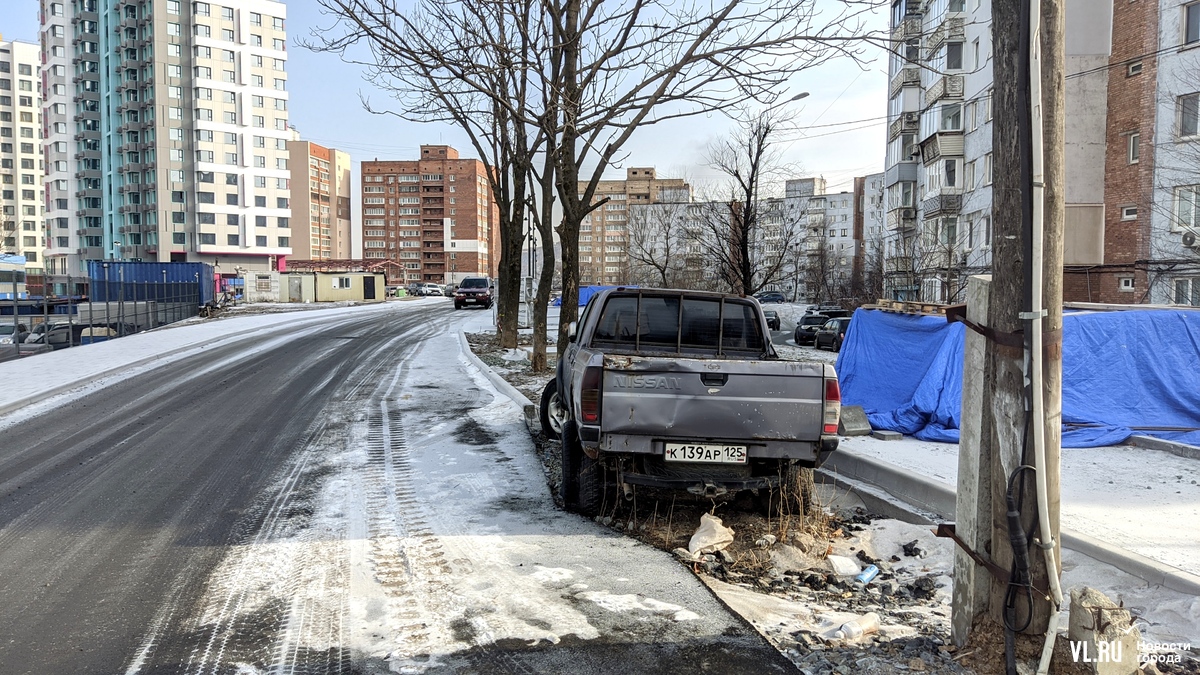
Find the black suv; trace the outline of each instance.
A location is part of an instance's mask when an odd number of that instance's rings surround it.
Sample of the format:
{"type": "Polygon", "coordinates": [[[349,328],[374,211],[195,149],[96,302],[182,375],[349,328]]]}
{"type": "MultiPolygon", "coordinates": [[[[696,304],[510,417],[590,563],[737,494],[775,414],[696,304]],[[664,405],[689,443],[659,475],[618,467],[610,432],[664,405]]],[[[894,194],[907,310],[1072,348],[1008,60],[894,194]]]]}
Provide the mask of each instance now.
{"type": "Polygon", "coordinates": [[[831,318],[823,314],[814,314],[805,314],[797,323],[794,334],[794,341],[797,345],[814,344],[816,332],[831,318]]]}
{"type": "Polygon", "coordinates": [[[456,310],[469,305],[477,306],[489,309],[492,305],[493,300],[491,292],[490,282],[487,277],[469,277],[464,279],[459,284],[454,295],[454,306],[456,310]]]}
{"type": "Polygon", "coordinates": [[[761,303],[784,303],[786,300],[783,294],[779,292],[761,292],[754,297],[761,303]]]}

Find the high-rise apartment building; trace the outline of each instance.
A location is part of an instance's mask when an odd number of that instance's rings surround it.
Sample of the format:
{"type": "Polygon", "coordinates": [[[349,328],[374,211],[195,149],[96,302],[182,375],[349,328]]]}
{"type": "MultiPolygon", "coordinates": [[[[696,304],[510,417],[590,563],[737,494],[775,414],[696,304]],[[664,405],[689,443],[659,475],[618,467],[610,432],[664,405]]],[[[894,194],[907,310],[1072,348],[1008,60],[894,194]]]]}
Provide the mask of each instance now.
{"type": "MultiPolygon", "coordinates": [[[[886,294],[896,299],[951,302],[961,300],[967,276],[990,270],[992,227],[992,56],[990,3],[973,0],[893,0],[891,7],[892,41],[897,47],[889,63],[888,139],[884,179],[887,197],[885,260],[886,294]]],[[[1111,48],[1113,3],[1108,0],[1093,4],[1070,3],[1066,16],[1066,161],[1067,243],[1064,256],[1081,264],[1094,264],[1094,253],[1103,237],[1105,132],[1107,63],[1111,48]]]]}
{"type": "Polygon", "coordinates": [[[42,196],[44,170],[42,152],[42,85],[38,45],[0,39],[0,252],[25,256],[27,273],[40,273],[44,231],[42,196]]]}
{"type": "Polygon", "coordinates": [[[473,159],[461,159],[457,150],[446,145],[422,145],[419,159],[403,161],[367,161],[361,163],[363,258],[369,262],[389,261],[387,279],[389,284],[421,282],[456,283],[469,276],[496,276],[499,262],[499,212],[492,195],[484,163],[473,159]]]}
{"type": "Polygon", "coordinates": [[[291,207],[293,215],[291,219],[293,260],[345,260],[351,258],[352,229],[351,214],[351,161],[348,153],[296,138],[288,142],[288,152],[291,171],[291,207]]]}
{"type": "Polygon", "coordinates": [[[291,250],[289,188],[285,5],[275,0],[223,0],[219,2],[172,0],[42,0],[42,45],[47,92],[45,107],[47,179],[47,273],[54,292],[66,292],[68,279],[84,276],[87,260],[199,261],[253,270],[273,269],[291,250]]]}
{"type": "MultiPolygon", "coordinates": [[[[663,202],[690,202],[690,186],[682,179],[658,179],[654,168],[637,167],[627,169],[625,180],[601,180],[593,196],[594,203],[607,198],[606,203],[589,213],[581,223],[579,263],[580,283],[584,285],[628,283],[629,269],[628,248],[629,244],[628,219],[630,206],[663,202]]],[[[587,186],[581,182],[580,190],[587,186]]]]}

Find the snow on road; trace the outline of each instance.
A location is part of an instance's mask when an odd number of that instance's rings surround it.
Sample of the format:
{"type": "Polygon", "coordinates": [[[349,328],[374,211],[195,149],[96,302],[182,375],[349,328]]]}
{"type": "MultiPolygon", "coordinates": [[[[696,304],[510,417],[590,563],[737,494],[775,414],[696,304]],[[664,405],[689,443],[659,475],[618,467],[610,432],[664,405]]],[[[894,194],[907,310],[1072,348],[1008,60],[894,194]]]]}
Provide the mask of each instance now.
{"type": "MultiPolygon", "coordinates": [[[[654,655],[641,666],[648,672],[668,672],[667,663],[692,669],[715,658],[731,667],[783,658],[729,612],[673,557],[555,507],[517,405],[497,392],[446,334],[463,322],[486,321],[486,313],[435,316],[415,334],[392,337],[417,346],[403,360],[362,363],[330,400],[321,419],[311,421],[308,438],[251,515],[258,528],[229,550],[208,581],[197,611],[188,623],[193,646],[186,667],[189,672],[343,671],[349,665],[361,672],[438,672],[486,666],[487,672],[525,672],[536,659],[540,673],[577,668],[580,659],[617,645],[619,654],[650,648],[654,655]]],[[[127,671],[131,675],[153,660],[159,636],[152,627],[127,671]]],[[[277,316],[238,320],[266,328],[277,316]]],[[[391,303],[380,311],[410,311],[405,305],[391,303]]],[[[157,626],[178,608],[165,606],[157,626]]],[[[187,340],[179,334],[170,341],[181,348],[187,340]]]]}

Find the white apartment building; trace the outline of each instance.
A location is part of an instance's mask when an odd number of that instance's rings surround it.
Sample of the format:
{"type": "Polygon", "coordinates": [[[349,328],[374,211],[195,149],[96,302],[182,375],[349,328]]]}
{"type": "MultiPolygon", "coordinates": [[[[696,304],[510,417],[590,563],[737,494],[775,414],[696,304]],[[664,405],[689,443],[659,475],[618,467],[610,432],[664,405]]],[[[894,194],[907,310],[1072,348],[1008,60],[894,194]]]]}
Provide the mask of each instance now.
{"type": "Polygon", "coordinates": [[[56,293],[85,274],[88,259],[207,262],[230,274],[235,267],[263,271],[276,268],[280,259],[290,254],[290,181],[285,4],[274,0],[224,0],[217,2],[174,0],[42,0],[42,51],[49,74],[45,110],[47,129],[47,216],[53,224],[48,235],[47,273],[56,293]]]}
{"type": "MultiPolygon", "coordinates": [[[[895,299],[951,302],[961,300],[967,276],[990,270],[992,226],[992,48],[990,3],[983,0],[894,0],[891,6],[892,41],[896,48],[889,61],[888,143],[885,160],[886,217],[884,251],[885,294],[895,299]]],[[[1104,230],[1106,68],[1111,50],[1112,1],[1067,0],[1066,11],[1067,130],[1066,135],[1068,226],[1067,258],[1083,265],[1092,262],[1104,230]]]]}
{"type": "Polygon", "coordinates": [[[13,254],[26,257],[26,274],[40,274],[42,269],[41,252],[43,247],[44,227],[42,199],[44,165],[42,154],[42,85],[38,45],[0,39],[0,253],[13,254]]]}

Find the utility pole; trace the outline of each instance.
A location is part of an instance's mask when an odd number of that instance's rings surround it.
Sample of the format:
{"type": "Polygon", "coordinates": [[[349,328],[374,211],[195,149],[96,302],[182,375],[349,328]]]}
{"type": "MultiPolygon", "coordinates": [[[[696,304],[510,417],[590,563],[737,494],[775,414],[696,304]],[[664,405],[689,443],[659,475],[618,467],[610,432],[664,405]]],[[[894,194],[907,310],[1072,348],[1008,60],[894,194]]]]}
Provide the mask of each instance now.
{"type": "Polygon", "coordinates": [[[1059,0],[993,0],[994,79],[993,110],[993,268],[986,324],[1000,338],[987,340],[983,388],[981,454],[990,464],[991,500],[990,524],[992,561],[1012,574],[1013,582],[1027,575],[1027,586],[992,578],[987,616],[993,621],[1021,633],[1042,634],[1054,631],[1052,597],[1056,594],[1058,569],[1049,570],[1048,560],[1057,568],[1059,557],[1059,484],[1061,415],[1062,248],[1065,213],[1064,158],[1063,11],[1059,0]],[[1009,526],[1010,494],[1018,504],[1021,528],[1029,535],[1026,570],[1015,566],[1009,526]],[[1031,79],[1031,39],[1040,45],[1040,72],[1036,81],[1031,79]],[[1037,34],[1030,35],[1030,2],[1039,15],[1037,34]],[[1037,471],[1020,468],[1037,466],[1037,471]]]}

